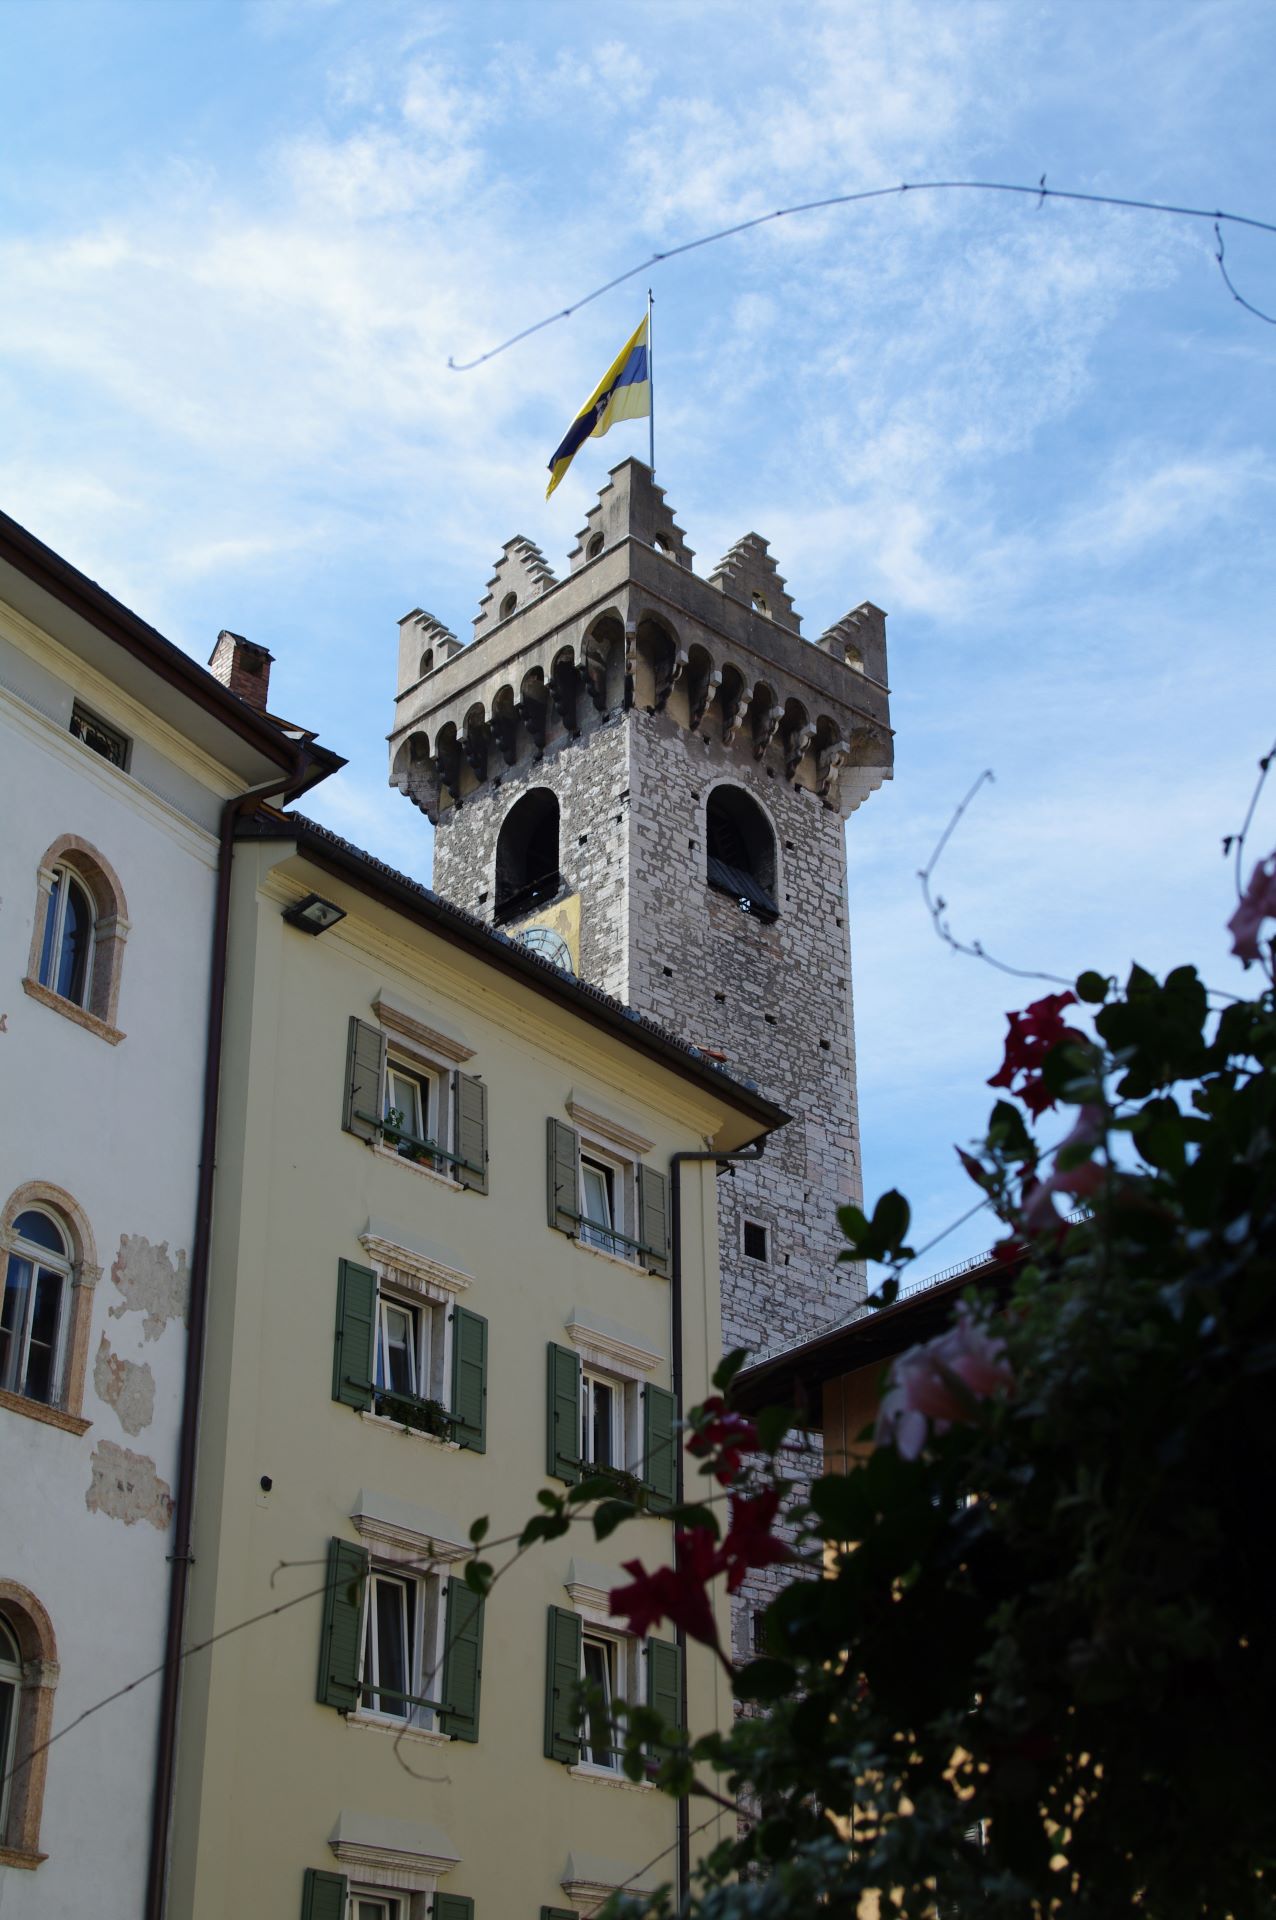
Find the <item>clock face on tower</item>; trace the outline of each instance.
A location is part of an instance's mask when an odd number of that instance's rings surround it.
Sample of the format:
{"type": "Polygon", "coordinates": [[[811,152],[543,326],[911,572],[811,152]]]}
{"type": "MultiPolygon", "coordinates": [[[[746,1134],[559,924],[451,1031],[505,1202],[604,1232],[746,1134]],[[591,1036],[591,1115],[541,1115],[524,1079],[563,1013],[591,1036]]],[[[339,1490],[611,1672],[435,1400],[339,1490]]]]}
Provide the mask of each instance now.
{"type": "Polygon", "coordinates": [[[571,950],[566,939],[552,928],[541,926],[533,926],[522,929],[514,936],[517,941],[529,950],[567,973],[574,973],[571,950]]]}

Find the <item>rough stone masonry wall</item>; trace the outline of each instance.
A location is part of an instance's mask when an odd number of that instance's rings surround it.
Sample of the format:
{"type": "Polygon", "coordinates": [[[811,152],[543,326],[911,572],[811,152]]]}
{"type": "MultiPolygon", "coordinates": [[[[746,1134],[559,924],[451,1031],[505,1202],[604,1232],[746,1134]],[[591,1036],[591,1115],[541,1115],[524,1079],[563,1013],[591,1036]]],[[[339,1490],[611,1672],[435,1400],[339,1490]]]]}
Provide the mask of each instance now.
{"type": "Polygon", "coordinates": [[[843,830],[840,816],[785,780],[778,756],[763,763],[689,732],[667,715],[633,715],[633,851],[630,870],[630,1000],[690,1041],[724,1053],[795,1117],[772,1141],[757,1169],[739,1164],[719,1185],[725,1347],[745,1345],[757,1353],[785,1346],[846,1319],[862,1297],[862,1277],[835,1259],[844,1243],[836,1222],[836,1207],[861,1198],[843,830]],[[709,790],[724,779],[748,790],[771,818],[776,833],[780,919],[768,926],[706,886],[705,811],[709,790]],[[771,1259],[764,1264],[742,1254],[742,1225],[746,1216],[769,1226],[771,1259]]]}
{"type": "Polygon", "coordinates": [[[630,731],[620,716],[588,715],[579,740],[560,733],[548,740],[543,757],[537,760],[529,743],[519,760],[461,806],[441,815],[436,833],[433,886],[441,895],[491,920],[495,895],[495,849],[501,826],[512,806],[533,787],[547,786],[557,794],[560,808],[560,870],[569,889],[581,895],[581,976],[624,1002],[629,999],[627,942],[629,922],[628,855],[630,808],[630,731]]]}

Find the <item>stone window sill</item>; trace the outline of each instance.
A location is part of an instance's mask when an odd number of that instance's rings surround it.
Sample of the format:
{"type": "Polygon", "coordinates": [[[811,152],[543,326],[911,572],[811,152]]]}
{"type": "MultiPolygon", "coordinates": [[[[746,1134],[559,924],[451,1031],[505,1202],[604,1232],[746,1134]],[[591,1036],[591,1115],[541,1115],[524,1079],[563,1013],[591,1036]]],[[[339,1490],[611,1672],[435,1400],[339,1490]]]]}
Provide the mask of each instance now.
{"type": "Polygon", "coordinates": [[[461,1451],[460,1443],[407,1425],[384,1415],[361,1409],[360,1416],[362,1420],[380,1427],[392,1430],[444,1450],[461,1451]]]}
{"type": "Polygon", "coordinates": [[[0,1867],[11,1867],[24,1870],[35,1870],[48,1858],[47,1854],[23,1849],[0,1846],[0,1867]]]}
{"type": "Polygon", "coordinates": [[[122,1031],[29,977],[24,977],[22,984],[25,992],[34,999],[114,1046],[126,1037],[122,1031]]]}
{"type": "Polygon", "coordinates": [[[621,1790],[640,1793],[650,1793],[656,1791],[654,1782],[648,1781],[635,1782],[627,1778],[621,1771],[604,1768],[585,1763],[580,1763],[566,1769],[572,1777],[587,1779],[621,1790]]]}
{"type": "Polygon", "coordinates": [[[437,1730],[412,1726],[400,1720],[362,1712],[347,1715],[346,1725],[354,1730],[392,1735],[395,1740],[427,1747],[439,1747],[451,1744],[452,1735],[437,1730]]]}
{"type": "Polygon", "coordinates": [[[413,1161],[400,1154],[394,1149],[378,1142],[373,1144],[373,1151],[377,1156],[388,1160],[454,1193],[467,1191],[458,1182],[421,1161],[413,1161]]]}
{"type": "Polygon", "coordinates": [[[11,1411],[78,1436],[88,1431],[92,1424],[90,1420],[53,1406],[0,1388],[0,1409],[11,1411]]]}
{"type": "MultiPolygon", "coordinates": [[[[592,1244],[576,1235],[572,1236],[575,1245],[582,1251],[596,1258],[604,1260],[618,1266],[631,1273],[645,1273],[649,1271],[636,1260],[592,1244]]],[[[652,1276],[659,1278],[663,1276],[652,1276]]]]}

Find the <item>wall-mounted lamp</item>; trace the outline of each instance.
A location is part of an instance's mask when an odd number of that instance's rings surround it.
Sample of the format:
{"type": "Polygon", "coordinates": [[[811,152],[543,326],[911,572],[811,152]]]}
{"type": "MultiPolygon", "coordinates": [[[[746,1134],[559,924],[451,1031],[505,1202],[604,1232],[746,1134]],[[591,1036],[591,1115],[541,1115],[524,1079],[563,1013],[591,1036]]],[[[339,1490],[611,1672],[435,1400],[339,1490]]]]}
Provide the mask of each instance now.
{"type": "Polygon", "coordinates": [[[283,910],[282,917],[286,922],[311,935],[321,934],[347,916],[345,911],[317,894],[311,893],[293,905],[283,910]]]}

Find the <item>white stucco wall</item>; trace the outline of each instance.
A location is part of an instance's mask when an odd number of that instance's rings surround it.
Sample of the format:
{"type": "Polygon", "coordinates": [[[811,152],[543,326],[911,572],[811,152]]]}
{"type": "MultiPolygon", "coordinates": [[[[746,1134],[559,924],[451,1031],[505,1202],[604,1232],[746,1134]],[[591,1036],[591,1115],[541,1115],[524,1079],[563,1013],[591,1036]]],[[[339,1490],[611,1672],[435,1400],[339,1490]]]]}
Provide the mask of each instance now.
{"type": "MultiPolygon", "coordinates": [[[[91,1424],[80,1434],[0,1405],[0,1579],[17,1582],[38,1596],[53,1623],[60,1673],[53,1706],[54,1736],[106,1695],[156,1666],[162,1658],[175,1471],[185,1347],[186,1265],[193,1231],[216,846],[211,830],[222,798],[201,759],[101,682],[0,607],[0,1204],[25,1182],[50,1183],[74,1197],[93,1236],[102,1275],[92,1295],[82,1413],[91,1424]],[[124,888],[130,926],[122,960],[117,1045],[25,992],[41,857],[64,834],[73,834],[102,853],[124,888]],[[67,732],[73,694],[132,735],[137,777],[110,765],[67,732]],[[87,1505],[96,1460],[113,1514],[87,1505]],[[147,1374],[155,1392],[147,1419],[147,1374]],[[112,1392],[111,1373],[129,1390],[112,1392]]],[[[159,1686],[154,1678],[56,1741],[49,1752],[39,1848],[48,1857],[33,1870],[0,1864],[0,1912],[9,1920],[44,1920],[91,1912],[137,1914],[143,1898],[159,1686]]]]}

